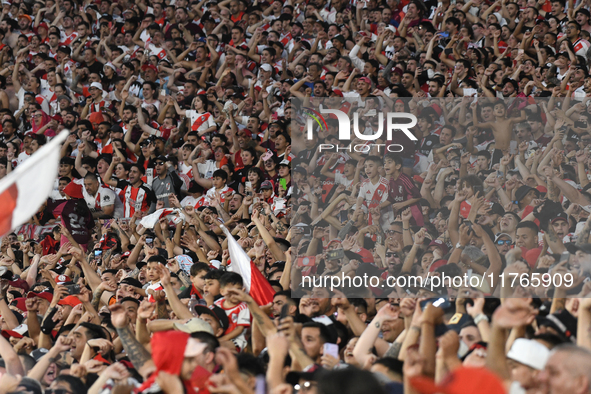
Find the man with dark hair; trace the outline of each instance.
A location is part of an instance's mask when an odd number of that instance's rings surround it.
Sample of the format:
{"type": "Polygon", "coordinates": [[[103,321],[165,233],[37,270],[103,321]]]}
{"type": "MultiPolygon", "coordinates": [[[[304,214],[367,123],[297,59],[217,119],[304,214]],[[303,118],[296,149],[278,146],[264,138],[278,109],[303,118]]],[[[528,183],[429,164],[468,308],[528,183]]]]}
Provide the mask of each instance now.
{"type": "Polygon", "coordinates": [[[521,221],[517,226],[516,230],[515,245],[517,247],[524,248],[527,250],[535,249],[539,247],[538,242],[538,234],[539,230],[537,225],[531,221],[521,221]]]}
{"type": "Polygon", "coordinates": [[[113,191],[100,185],[97,177],[94,173],[88,172],[84,178],[82,193],[83,197],[92,213],[95,218],[105,215],[115,217],[121,217],[123,209],[122,203],[113,191]]]}
{"type": "Polygon", "coordinates": [[[153,191],[143,182],[142,178],[145,174],[145,170],[143,166],[136,164],[132,164],[129,170],[129,180],[113,178],[112,177],[116,167],[121,161],[119,157],[115,155],[103,179],[104,183],[120,190],[119,195],[123,203],[123,217],[132,217],[136,211],[140,211],[146,213],[150,210],[155,210],[156,198],[153,191]]]}
{"type": "Polygon", "coordinates": [[[176,172],[173,166],[169,163],[167,158],[161,155],[154,160],[156,175],[153,180],[151,186],[157,200],[158,201],[163,203],[165,208],[170,208],[169,196],[173,194],[179,198],[182,184],[182,181],[176,172]]]}

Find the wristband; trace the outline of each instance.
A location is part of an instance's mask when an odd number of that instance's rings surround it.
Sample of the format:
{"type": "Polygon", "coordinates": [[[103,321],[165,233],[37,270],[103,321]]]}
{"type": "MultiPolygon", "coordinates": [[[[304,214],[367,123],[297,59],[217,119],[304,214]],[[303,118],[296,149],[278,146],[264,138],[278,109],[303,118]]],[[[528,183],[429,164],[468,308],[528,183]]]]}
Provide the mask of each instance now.
{"type": "Polygon", "coordinates": [[[489,320],[487,316],[485,314],[481,313],[474,317],[474,322],[477,326],[481,321],[485,321],[488,322],[489,320]]]}

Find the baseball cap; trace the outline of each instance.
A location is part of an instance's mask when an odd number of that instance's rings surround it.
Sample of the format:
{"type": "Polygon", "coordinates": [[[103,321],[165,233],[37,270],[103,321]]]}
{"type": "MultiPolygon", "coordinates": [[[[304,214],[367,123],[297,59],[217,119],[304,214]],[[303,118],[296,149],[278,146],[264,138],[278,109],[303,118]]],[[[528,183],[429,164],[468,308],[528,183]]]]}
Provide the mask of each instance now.
{"type": "Polygon", "coordinates": [[[346,40],[345,40],[344,36],[343,36],[339,34],[338,34],[333,37],[333,40],[337,40],[344,44],[346,40]]]}
{"type": "Polygon", "coordinates": [[[332,93],[340,97],[344,97],[344,96],[341,90],[339,89],[332,88],[332,93]]]}
{"type": "Polygon", "coordinates": [[[506,233],[499,233],[495,236],[494,240],[495,242],[499,240],[500,238],[504,236],[508,237],[511,241],[513,240],[511,235],[510,235],[506,233]]]}
{"type": "Polygon", "coordinates": [[[11,337],[13,337],[19,339],[23,338],[23,335],[16,332],[17,331],[9,330],[2,330],[1,333],[2,336],[7,339],[11,337]]]}
{"type": "Polygon", "coordinates": [[[34,350],[29,354],[36,360],[34,361],[38,361],[45,355],[49,352],[49,350],[44,348],[40,348],[38,349],[34,350]]]}
{"type": "Polygon", "coordinates": [[[561,220],[563,220],[567,222],[568,224],[568,215],[564,212],[559,212],[555,217],[551,219],[551,224],[553,224],[558,221],[561,220]]]}
{"type": "Polygon", "coordinates": [[[260,69],[268,72],[272,71],[272,69],[271,65],[265,63],[261,65],[260,69]]]}
{"type": "Polygon", "coordinates": [[[438,239],[434,239],[428,246],[430,247],[432,246],[439,247],[442,251],[445,256],[449,251],[449,249],[446,244],[442,241],[438,239]]]}
{"type": "Polygon", "coordinates": [[[501,204],[497,203],[493,203],[491,206],[491,211],[489,211],[493,214],[497,214],[501,216],[503,216],[505,215],[505,211],[501,204]]]}
{"type": "Polygon", "coordinates": [[[213,335],[213,330],[209,324],[203,320],[199,318],[192,318],[186,323],[182,324],[178,323],[174,323],[173,325],[175,329],[191,334],[191,333],[202,332],[207,332],[213,335]]]}
{"type": "Polygon", "coordinates": [[[142,288],[143,285],[136,279],[131,277],[127,277],[120,281],[120,284],[124,284],[132,286],[139,288],[142,288]]]}
{"type": "Polygon", "coordinates": [[[516,192],[515,195],[516,200],[520,202],[531,190],[535,190],[537,194],[538,193],[540,193],[537,190],[525,185],[524,185],[520,187],[519,187],[516,192]]]}
{"type": "Polygon", "coordinates": [[[273,189],[273,186],[271,182],[272,181],[266,180],[263,182],[262,183],[260,188],[263,189],[273,189]]]}
{"type": "Polygon", "coordinates": [[[303,175],[307,175],[307,170],[304,168],[300,166],[296,166],[293,170],[295,172],[299,173],[303,175]]]}
{"type": "Polygon", "coordinates": [[[371,80],[367,77],[360,77],[358,80],[366,83],[370,85],[371,85],[371,80]]]}
{"type": "Polygon", "coordinates": [[[562,311],[552,314],[548,315],[540,321],[538,325],[553,328],[559,336],[567,341],[576,342],[577,324],[577,319],[567,310],[560,310],[562,311]]]}
{"type": "Polygon", "coordinates": [[[32,18],[31,16],[26,14],[22,14],[19,18],[20,19],[24,18],[28,20],[30,24],[32,22],[32,18]]]}
{"type": "Polygon", "coordinates": [[[194,308],[195,311],[198,315],[207,314],[211,316],[219,322],[221,328],[225,331],[229,326],[229,320],[227,315],[224,310],[217,306],[213,305],[209,307],[204,305],[197,304],[194,308]]]}
{"type": "Polygon", "coordinates": [[[491,394],[506,393],[503,381],[492,372],[485,368],[480,368],[460,367],[448,375],[440,384],[436,384],[433,379],[422,376],[414,377],[410,379],[410,383],[420,394],[433,394],[437,393],[446,394],[491,394]]]}
{"type": "Polygon", "coordinates": [[[142,71],[146,71],[146,70],[150,69],[157,73],[158,73],[158,69],[153,65],[151,64],[144,64],[141,69],[142,71]]]}
{"type": "Polygon", "coordinates": [[[65,297],[62,300],[58,301],[58,305],[68,305],[74,307],[82,303],[78,298],[72,295],[70,295],[65,297]]]}
{"type": "Polygon", "coordinates": [[[280,166],[285,166],[289,167],[291,166],[291,162],[289,161],[290,160],[284,159],[277,165],[280,166]]]}
{"type": "Polygon", "coordinates": [[[517,338],[514,342],[510,350],[507,354],[507,358],[532,368],[539,370],[544,369],[546,363],[550,352],[548,348],[537,341],[523,338],[517,338]]]}
{"type": "Polygon", "coordinates": [[[31,298],[36,297],[42,298],[46,300],[51,303],[53,296],[51,293],[47,292],[42,292],[38,293],[34,292],[30,292],[27,294],[27,298],[31,298]]]}
{"type": "Polygon", "coordinates": [[[57,100],[58,102],[65,99],[66,100],[70,101],[71,103],[71,98],[65,95],[61,95],[57,97],[57,100]]]}
{"type": "Polygon", "coordinates": [[[90,87],[93,88],[93,87],[99,89],[99,90],[103,90],[102,84],[98,82],[93,82],[90,87]]]}

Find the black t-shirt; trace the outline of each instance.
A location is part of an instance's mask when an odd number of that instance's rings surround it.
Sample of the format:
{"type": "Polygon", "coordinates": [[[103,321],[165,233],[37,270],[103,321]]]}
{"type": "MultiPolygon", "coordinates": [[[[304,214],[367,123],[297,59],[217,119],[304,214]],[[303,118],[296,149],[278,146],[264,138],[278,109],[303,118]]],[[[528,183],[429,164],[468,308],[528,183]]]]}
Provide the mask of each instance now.
{"type": "MultiPolygon", "coordinates": [[[[83,66],[86,67],[89,69],[89,73],[95,73],[101,75],[102,75],[103,71],[103,64],[97,60],[90,66],[86,64],[83,66]]],[[[103,90],[107,88],[103,86],[103,90]]]]}
{"type": "Polygon", "coordinates": [[[431,134],[430,135],[418,141],[417,142],[417,150],[422,154],[428,157],[435,145],[439,144],[439,138],[437,135],[431,134]]]}

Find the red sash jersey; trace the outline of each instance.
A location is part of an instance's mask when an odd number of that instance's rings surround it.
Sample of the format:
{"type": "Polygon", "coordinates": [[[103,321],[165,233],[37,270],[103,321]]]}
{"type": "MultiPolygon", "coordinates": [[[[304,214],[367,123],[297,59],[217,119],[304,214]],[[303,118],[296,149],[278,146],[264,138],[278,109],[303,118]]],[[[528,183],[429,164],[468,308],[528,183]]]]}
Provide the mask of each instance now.
{"type": "Polygon", "coordinates": [[[147,212],[150,208],[151,203],[156,201],[153,191],[144,183],[138,188],[132,186],[128,181],[120,180],[117,184],[117,188],[121,190],[119,197],[123,203],[124,209],[124,213],[123,217],[132,217],[136,211],[147,212]]]}
{"type": "Polygon", "coordinates": [[[67,36],[64,34],[62,34],[61,40],[62,40],[60,44],[64,46],[69,46],[78,38],[78,34],[77,32],[73,32],[71,35],[67,36]]]}
{"type": "MultiPolygon", "coordinates": [[[[360,187],[359,196],[364,198],[364,205],[369,209],[375,208],[379,206],[382,202],[385,202],[388,198],[389,183],[386,178],[380,177],[378,183],[374,185],[369,179],[365,179],[362,183],[360,187]]],[[[368,215],[368,224],[373,225],[372,216],[368,215]]]]}
{"type": "Polygon", "coordinates": [[[234,307],[229,308],[224,306],[224,297],[214,302],[214,304],[224,310],[224,311],[228,317],[229,322],[229,326],[224,333],[225,335],[231,332],[235,329],[240,326],[246,327],[250,327],[250,313],[248,307],[246,303],[242,302],[238,305],[234,307]]]}

